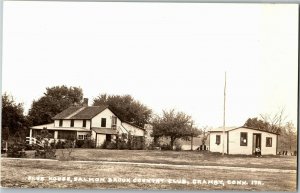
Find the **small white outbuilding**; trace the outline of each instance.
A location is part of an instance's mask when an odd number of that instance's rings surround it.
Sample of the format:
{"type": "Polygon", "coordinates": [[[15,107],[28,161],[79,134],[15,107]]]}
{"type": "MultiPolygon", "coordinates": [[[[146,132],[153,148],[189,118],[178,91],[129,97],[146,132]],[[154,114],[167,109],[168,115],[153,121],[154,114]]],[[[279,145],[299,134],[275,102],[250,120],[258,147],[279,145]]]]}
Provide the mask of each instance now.
{"type": "Polygon", "coordinates": [[[255,148],[259,148],[261,152],[261,155],[276,155],[278,146],[278,134],[276,133],[260,130],[259,129],[242,126],[242,127],[225,128],[225,134],[223,138],[223,128],[216,128],[209,131],[210,135],[209,136],[209,147],[211,152],[218,152],[223,153],[223,139],[224,141],[224,154],[241,154],[250,155],[255,154],[255,148]]]}

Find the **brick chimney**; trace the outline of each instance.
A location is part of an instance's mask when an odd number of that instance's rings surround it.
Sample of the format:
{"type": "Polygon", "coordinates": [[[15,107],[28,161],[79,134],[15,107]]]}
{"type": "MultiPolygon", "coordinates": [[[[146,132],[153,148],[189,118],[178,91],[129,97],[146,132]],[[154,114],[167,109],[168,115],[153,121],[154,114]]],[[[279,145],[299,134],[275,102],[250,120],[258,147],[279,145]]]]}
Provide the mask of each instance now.
{"type": "Polygon", "coordinates": [[[84,98],[83,101],[82,106],[87,107],[88,105],[88,98],[84,98]]]}

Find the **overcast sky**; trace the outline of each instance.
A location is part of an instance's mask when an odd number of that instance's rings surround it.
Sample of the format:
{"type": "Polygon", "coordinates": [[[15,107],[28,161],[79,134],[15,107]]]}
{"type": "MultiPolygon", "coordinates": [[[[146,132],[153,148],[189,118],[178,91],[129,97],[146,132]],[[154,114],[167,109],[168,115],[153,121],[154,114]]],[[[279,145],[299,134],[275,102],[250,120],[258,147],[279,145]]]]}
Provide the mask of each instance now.
{"type": "Polygon", "coordinates": [[[297,5],[253,4],[213,4],[181,3],[158,3],[52,2],[4,1],[3,40],[3,78],[2,90],[14,96],[17,102],[22,102],[27,112],[33,100],[41,97],[46,87],[61,85],[82,87],[85,97],[89,98],[91,105],[93,98],[101,93],[116,94],[129,94],[149,107],[158,115],[164,109],[174,108],[192,116],[198,126],[221,126],[223,122],[223,104],[224,72],[227,72],[226,126],[241,126],[250,117],[255,117],[265,113],[275,113],[284,106],[287,117],[296,125],[297,115],[297,79],[298,9],[297,5]]]}

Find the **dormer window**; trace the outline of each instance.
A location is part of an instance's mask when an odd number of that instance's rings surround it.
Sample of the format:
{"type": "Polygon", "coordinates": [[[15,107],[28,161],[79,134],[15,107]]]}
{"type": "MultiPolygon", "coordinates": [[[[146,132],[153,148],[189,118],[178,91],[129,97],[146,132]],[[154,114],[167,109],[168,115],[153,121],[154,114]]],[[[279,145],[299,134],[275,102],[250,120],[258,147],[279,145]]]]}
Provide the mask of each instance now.
{"type": "Polygon", "coordinates": [[[70,125],[70,127],[74,127],[74,120],[71,120],[70,125]]]}

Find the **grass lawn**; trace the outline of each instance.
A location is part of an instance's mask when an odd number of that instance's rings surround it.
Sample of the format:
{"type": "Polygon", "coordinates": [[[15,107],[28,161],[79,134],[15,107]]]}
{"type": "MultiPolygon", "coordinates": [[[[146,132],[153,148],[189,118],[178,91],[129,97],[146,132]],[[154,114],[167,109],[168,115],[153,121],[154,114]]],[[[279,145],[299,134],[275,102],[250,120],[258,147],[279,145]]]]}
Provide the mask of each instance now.
{"type": "MultiPolygon", "coordinates": [[[[251,167],[258,168],[265,168],[288,169],[297,169],[297,160],[295,156],[264,156],[260,158],[249,156],[228,155],[222,156],[221,154],[217,154],[208,152],[205,153],[197,151],[156,151],[138,150],[134,151],[130,150],[117,150],[95,149],[75,149],[72,155],[74,158],[74,160],[81,160],[116,161],[136,162],[153,163],[176,164],[198,165],[229,166],[251,167]]],[[[61,150],[57,150],[57,156],[59,157],[61,154],[61,150]]]]}
{"type": "MultiPolygon", "coordinates": [[[[8,187],[47,188],[92,188],[103,189],[107,188],[112,189],[116,188],[139,189],[171,189],[194,190],[238,190],[261,191],[296,191],[296,174],[284,172],[283,173],[243,171],[216,169],[176,168],[160,166],[152,166],[142,165],[142,166],[115,164],[110,164],[98,162],[87,162],[83,163],[64,161],[44,161],[20,159],[22,160],[2,159],[1,164],[1,186],[8,187]],[[101,178],[106,180],[103,183],[75,181],[76,177],[96,179],[94,178],[101,178]],[[48,176],[53,177],[69,177],[74,180],[71,182],[62,182],[47,180],[48,176]],[[138,179],[146,179],[150,180],[161,178],[165,180],[160,183],[146,182],[134,182],[138,179]],[[204,183],[204,180],[223,180],[224,186],[219,184],[215,185],[204,183]],[[249,183],[246,185],[228,184],[226,180],[239,180],[249,183]],[[39,176],[45,177],[45,181],[28,180],[28,176],[38,177],[39,176]],[[121,178],[119,179],[131,181],[110,183],[108,178],[121,178]],[[263,185],[252,185],[251,180],[259,180],[263,185]],[[181,184],[184,178],[188,183],[181,184]],[[193,182],[198,182],[198,184],[193,184],[193,182]]],[[[224,156],[208,153],[190,152],[156,151],[109,150],[91,149],[77,149],[72,153],[75,160],[88,160],[119,161],[178,164],[203,165],[214,165],[265,168],[290,169],[296,169],[296,158],[288,156],[286,157],[280,157],[274,156],[258,158],[241,156],[224,156]]],[[[57,154],[59,157],[60,151],[57,154]]]]}

